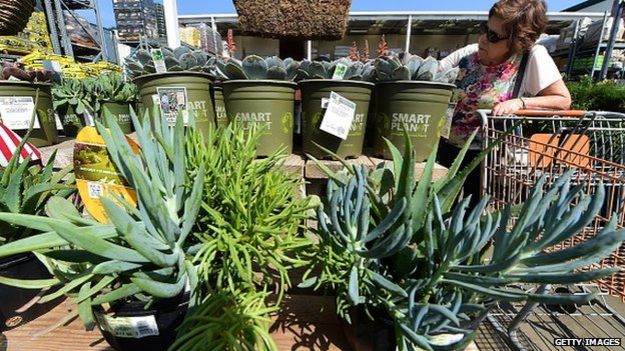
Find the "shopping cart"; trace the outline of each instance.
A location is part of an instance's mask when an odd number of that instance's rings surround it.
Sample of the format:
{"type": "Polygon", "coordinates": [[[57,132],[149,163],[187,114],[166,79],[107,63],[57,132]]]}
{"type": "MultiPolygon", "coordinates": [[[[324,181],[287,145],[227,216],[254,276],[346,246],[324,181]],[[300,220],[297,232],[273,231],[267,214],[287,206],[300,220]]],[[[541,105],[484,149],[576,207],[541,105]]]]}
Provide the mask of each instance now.
{"type": "MultiPolygon", "coordinates": [[[[603,208],[591,224],[570,240],[561,244],[559,248],[569,247],[597,234],[603,226],[615,216],[619,227],[625,227],[625,114],[606,112],[560,111],[555,112],[535,111],[523,111],[515,115],[500,117],[490,116],[488,110],[479,110],[483,125],[484,148],[503,136],[503,141],[491,151],[482,164],[482,194],[491,196],[490,210],[499,210],[506,206],[521,204],[526,200],[540,177],[546,177],[545,188],[569,170],[574,172],[571,178],[572,185],[582,185],[587,194],[593,194],[600,185],[606,190],[606,199],[603,208]],[[504,136],[505,132],[511,129],[511,133],[504,136]]],[[[489,324],[510,348],[518,350],[553,350],[572,349],[555,346],[553,342],[554,338],[595,338],[602,337],[621,338],[625,344],[625,320],[618,311],[613,308],[615,300],[620,307],[625,306],[625,272],[621,272],[590,284],[570,286],[518,286],[517,289],[582,293],[595,290],[600,292],[599,298],[584,306],[543,306],[536,304],[500,304],[488,316],[489,324]]],[[[625,245],[597,264],[595,268],[614,266],[625,267],[625,245]]],[[[579,350],[591,349],[582,346],[574,349],[579,350]]],[[[592,351],[602,349],[593,347],[592,351]]]]}

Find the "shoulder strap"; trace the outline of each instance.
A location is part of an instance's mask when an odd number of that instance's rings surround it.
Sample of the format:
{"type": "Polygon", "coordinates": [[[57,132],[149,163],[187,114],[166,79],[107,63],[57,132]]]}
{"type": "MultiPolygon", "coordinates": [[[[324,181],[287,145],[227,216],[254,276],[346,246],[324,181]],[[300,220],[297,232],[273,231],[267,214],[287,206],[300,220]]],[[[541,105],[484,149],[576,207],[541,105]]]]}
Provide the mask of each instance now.
{"type": "Polygon", "coordinates": [[[515,98],[519,97],[520,90],[527,64],[527,63],[529,56],[529,52],[527,51],[523,54],[519,67],[519,69],[516,76],[515,83],[512,96],[515,98]]]}

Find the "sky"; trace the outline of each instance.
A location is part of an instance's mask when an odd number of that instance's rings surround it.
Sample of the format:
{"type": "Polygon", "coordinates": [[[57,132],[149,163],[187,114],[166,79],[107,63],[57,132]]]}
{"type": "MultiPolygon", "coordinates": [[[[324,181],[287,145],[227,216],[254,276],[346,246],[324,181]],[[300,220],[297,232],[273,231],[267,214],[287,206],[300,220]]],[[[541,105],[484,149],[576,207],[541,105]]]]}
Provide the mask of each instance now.
{"type": "MultiPolygon", "coordinates": [[[[351,11],[487,11],[495,1],[493,0],[441,0],[437,1],[425,0],[397,0],[391,1],[369,0],[352,0],[351,11]]],[[[236,12],[231,0],[177,0],[178,14],[199,14],[232,13],[236,12]]],[[[115,22],[112,7],[112,0],[98,0],[102,19],[105,27],[115,27],[115,22]]],[[[582,0],[546,0],[549,11],[559,11],[563,9],[582,2],[582,0]]]]}

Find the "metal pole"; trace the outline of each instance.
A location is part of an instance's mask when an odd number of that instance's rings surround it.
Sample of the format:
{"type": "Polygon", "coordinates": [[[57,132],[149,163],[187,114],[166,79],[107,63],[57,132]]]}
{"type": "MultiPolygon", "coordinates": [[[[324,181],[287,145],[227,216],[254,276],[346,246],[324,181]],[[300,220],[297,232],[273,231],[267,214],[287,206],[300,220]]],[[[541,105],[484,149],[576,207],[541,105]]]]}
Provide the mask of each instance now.
{"type": "Polygon", "coordinates": [[[410,52],[411,35],[412,23],[412,15],[408,15],[407,29],[405,45],[405,52],[408,53],[410,52]]]}
{"type": "Polygon", "coordinates": [[[307,42],[307,59],[310,61],[312,61],[312,42],[313,41],[309,40],[307,42]]]}
{"type": "Polygon", "coordinates": [[[567,78],[570,78],[572,71],[578,44],[579,40],[578,40],[580,24],[581,24],[581,19],[578,19],[575,26],[572,45],[568,56],[566,74],[567,78]]]}
{"type": "Polygon", "coordinates": [[[68,36],[66,26],[64,15],[61,3],[61,0],[54,0],[55,5],[57,25],[59,26],[61,42],[61,46],[65,49],[64,54],[68,56],[74,57],[72,45],[71,41],[68,36]]]}
{"type": "MultiPolygon", "coordinates": [[[[605,53],[604,60],[600,76],[600,80],[604,80],[606,78],[609,66],[610,59],[613,51],[620,22],[623,12],[623,8],[625,4],[624,0],[613,0],[618,3],[616,13],[614,17],[610,35],[605,53]]],[[[602,38],[600,38],[601,43],[602,38]]]]}
{"type": "Polygon", "coordinates": [[[606,11],[603,18],[602,23],[602,27],[600,33],[599,42],[596,49],[592,65],[592,68],[590,77],[594,79],[594,73],[596,69],[595,68],[597,59],[601,49],[602,42],[602,38],[604,34],[604,32],[605,24],[609,15],[610,14],[606,11]]]}
{"type": "Polygon", "coordinates": [[[168,46],[172,48],[176,48],[180,46],[179,29],[179,25],[178,21],[176,0],[163,0],[164,11],[166,26],[167,40],[168,46]]]}
{"type": "Polygon", "coordinates": [[[92,0],[92,8],[94,9],[96,20],[96,24],[98,29],[98,33],[100,37],[100,47],[103,60],[107,61],[109,57],[108,53],[108,50],[106,46],[106,42],[103,28],[100,16],[98,1],[99,0],[92,0]]]}
{"type": "Polygon", "coordinates": [[[59,40],[59,35],[57,29],[57,22],[55,19],[55,13],[51,1],[53,0],[44,0],[45,11],[47,24],[50,32],[50,37],[54,53],[58,55],[62,55],[62,52],[59,40]]]}

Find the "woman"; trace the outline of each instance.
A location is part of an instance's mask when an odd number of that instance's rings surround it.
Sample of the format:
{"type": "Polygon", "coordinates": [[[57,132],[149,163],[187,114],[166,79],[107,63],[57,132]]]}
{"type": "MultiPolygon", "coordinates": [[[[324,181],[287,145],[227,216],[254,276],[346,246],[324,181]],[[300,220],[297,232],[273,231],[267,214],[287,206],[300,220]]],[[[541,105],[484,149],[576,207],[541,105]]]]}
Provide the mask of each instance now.
{"type": "MultiPolygon", "coordinates": [[[[441,68],[459,67],[460,71],[456,83],[457,87],[456,96],[457,105],[454,114],[449,140],[441,140],[437,161],[443,165],[449,167],[472,132],[481,126],[481,121],[476,111],[480,109],[492,109],[492,114],[497,116],[511,114],[523,109],[541,109],[564,110],[570,107],[571,100],[569,92],[561,77],[558,69],[544,46],[534,44],[547,25],[546,6],[543,0],[500,0],[490,9],[488,21],[482,24],[479,42],[456,51],[441,61],[441,68]]],[[[465,195],[471,194],[474,203],[479,197],[480,187],[480,172],[478,168],[467,177],[465,195]]],[[[464,161],[466,165],[478,153],[481,146],[481,137],[479,133],[464,161]]]]}

